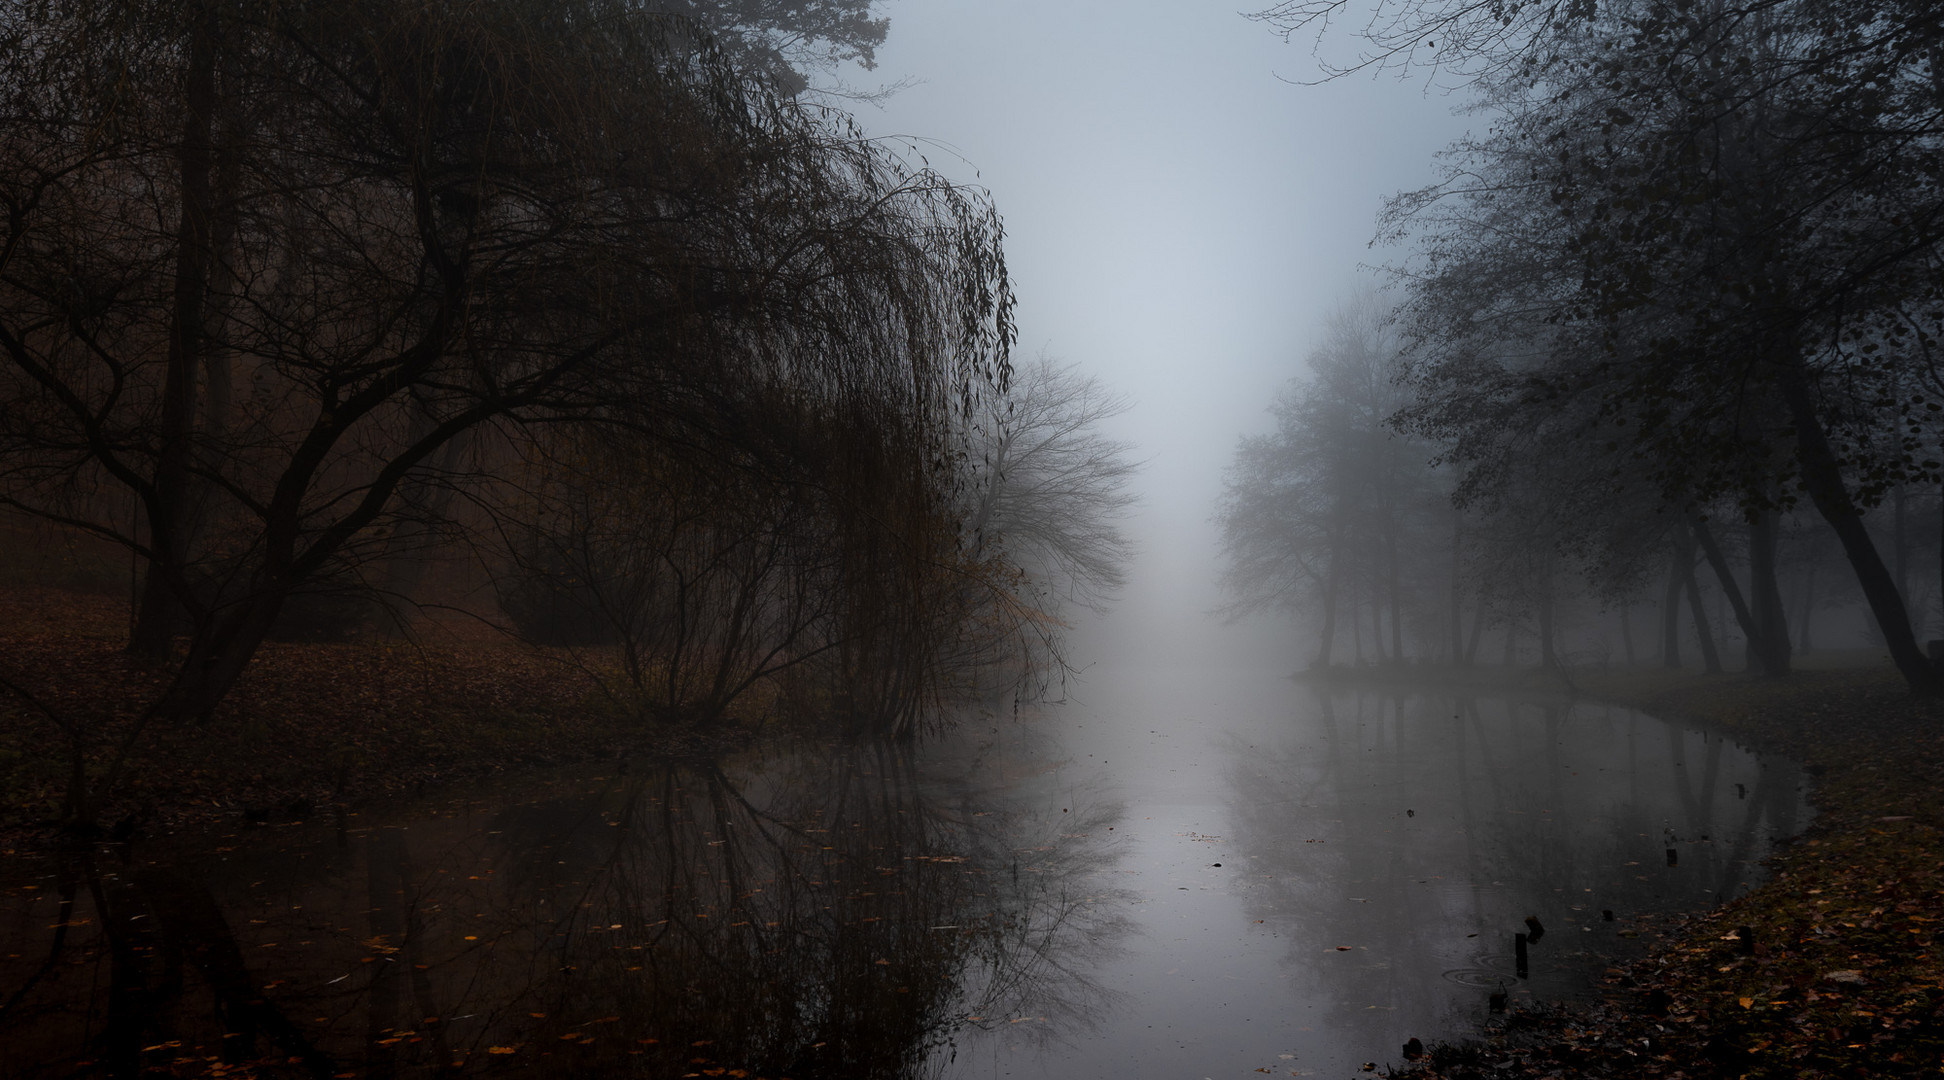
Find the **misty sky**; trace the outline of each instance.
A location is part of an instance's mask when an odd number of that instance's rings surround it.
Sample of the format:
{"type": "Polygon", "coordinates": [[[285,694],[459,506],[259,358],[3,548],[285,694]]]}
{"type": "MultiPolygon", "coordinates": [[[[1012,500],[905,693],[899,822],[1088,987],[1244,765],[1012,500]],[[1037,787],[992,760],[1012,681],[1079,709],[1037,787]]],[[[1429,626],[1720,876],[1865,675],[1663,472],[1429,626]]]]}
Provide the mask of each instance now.
{"type": "MultiPolygon", "coordinates": [[[[989,187],[1008,225],[1008,259],[1020,295],[1021,354],[1044,350],[1098,374],[1137,403],[1116,429],[1149,464],[1140,484],[1144,504],[1131,525],[1144,552],[1116,615],[1083,638],[1102,662],[1160,657],[1202,659],[1207,651],[1264,653],[1259,633],[1210,635],[1204,612],[1217,603],[1218,533],[1208,522],[1237,436],[1266,428],[1265,405],[1301,364],[1332,302],[1373,277],[1358,268],[1386,257],[1368,248],[1383,195],[1433,180],[1435,151],[1482,119],[1451,114],[1460,99],[1390,75],[1353,77],[1323,86],[1291,85],[1317,75],[1309,41],[1289,44],[1239,14],[1235,0],[1031,0],[894,0],[883,7],[892,27],[876,71],[850,76],[859,86],[918,79],[879,106],[858,106],[859,121],[874,134],[915,136],[930,163],[953,177],[989,187]]],[[[1355,43],[1345,37],[1332,55],[1347,56],[1355,43]]]]}

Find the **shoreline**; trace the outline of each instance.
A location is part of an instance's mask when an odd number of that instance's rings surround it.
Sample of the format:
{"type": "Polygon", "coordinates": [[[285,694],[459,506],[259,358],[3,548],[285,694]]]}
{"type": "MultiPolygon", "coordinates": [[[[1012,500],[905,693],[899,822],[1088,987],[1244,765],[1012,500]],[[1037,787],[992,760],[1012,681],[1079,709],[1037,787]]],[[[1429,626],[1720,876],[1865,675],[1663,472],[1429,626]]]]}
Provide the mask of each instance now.
{"type": "MultiPolygon", "coordinates": [[[[138,742],[134,767],[98,817],[109,832],[171,833],[244,823],[277,823],[530,767],[551,767],[637,755],[688,755],[739,744],[750,735],[747,724],[706,731],[643,722],[606,702],[595,680],[562,657],[505,641],[360,641],[347,643],[267,643],[234,693],[206,723],[153,728],[138,742]]],[[[93,718],[90,759],[98,763],[109,754],[111,734],[160,686],[160,677],[123,653],[125,600],[51,589],[0,590],[0,656],[7,657],[11,676],[29,675],[39,698],[72,715],[93,718]]],[[[66,749],[55,726],[8,695],[0,698],[0,854],[53,849],[61,840],[48,821],[59,814],[66,776],[66,749]]]]}
{"type": "MultiPolygon", "coordinates": [[[[1422,1080],[1521,1077],[1794,1077],[1934,1075],[1944,1062],[1944,963],[1931,949],[1944,917],[1944,815],[1934,779],[1944,773],[1944,703],[1911,699],[1893,670],[1881,667],[1809,670],[1783,681],[1646,668],[1472,669],[1462,682],[1429,665],[1297,675],[1302,681],[1588,698],[1720,730],[1758,753],[1790,756],[1816,777],[1810,828],[1768,860],[1769,880],[1745,896],[1671,924],[1643,958],[1609,969],[1597,1001],[1513,1010],[1469,1040],[1433,1045],[1393,1073],[1422,1080]]],[[[145,764],[102,816],[152,834],[287,821],[519,769],[731,747],[752,736],[748,723],[706,733],[643,723],[604,705],[593,680],[559,659],[514,644],[470,642],[423,645],[374,642],[268,646],[233,700],[205,725],[184,725],[144,740],[145,764]]],[[[46,590],[0,592],[0,646],[16,671],[32,671],[58,706],[110,715],[129,709],[155,678],[120,652],[122,605],[111,598],[46,590]]],[[[59,807],[60,756],[48,725],[11,701],[0,703],[0,787],[7,791],[0,846],[7,855],[50,846],[51,831],[34,823],[59,807]]]]}
{"type": "Polygon", "coordinates": [[[1676,922],[1642,959],[1609,969],[1598,1002],[1514,1009],[1471,1039],[1431,1046],[1391,1074],[1425,1080],[1519,1077],[1801,1077],[1935,1075],[1944,1060],[1944,961],[1932,954],[1933,937],[1944,921],[1944,807],[1937,804],[1934,779],[1944,768],[1944,703],[1911,699],[1892,669],[1814,669],[1777,682],[1738,675],[1575,671],[1576,695],[1720,730],[1758,753],[1793,757],[1817,780],[1809,796],[1817,815],[1805,831],[1766,860],[1770,879],[1742,897],[1676,922]]]}

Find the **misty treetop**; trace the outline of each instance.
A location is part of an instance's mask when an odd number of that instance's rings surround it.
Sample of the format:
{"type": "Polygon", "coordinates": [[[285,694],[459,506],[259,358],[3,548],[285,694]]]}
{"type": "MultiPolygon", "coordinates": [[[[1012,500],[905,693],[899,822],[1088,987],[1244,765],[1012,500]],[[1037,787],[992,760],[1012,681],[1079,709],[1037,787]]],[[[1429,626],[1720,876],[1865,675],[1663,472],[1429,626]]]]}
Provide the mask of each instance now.
{"type": "MultiPolygon", "coordinates": [[[[1707,560],[1761,670],[1787,672],[1791,639],[1781,586],[1782,534],[1800,535],[1810,509],[1841,547],[1883,642],[1914,688],[1930,689],[1937,679],[1912,627],[1932,601],[1911,597],[1908,506],[1944,484],[1944,392],[1935,358],[1944,318],[1944,79],[1936,65],[1944,33],[1928,4],[1656,3],[1512,5],[1493,26],[1480,8],[1433,2],[1386,6],[1353,64],[1431,65],[1465,80],[1489,129],[1448,149],[1443,182],[1390,200],[1380,236],[1413,248],[1397,274],[1395,377],[1404,399],[1386,419],[1394,433],[1428,441],[1428,461],[1461,513],[1446,529],[1450,624],[1437,635],[1447,656],[1469,656],[1458,621],[1467,532],[1484,542],[1491,521],[1513,515],[1517,550],[1535,551],[1521,601],[1494,591],[1509,611],[1532,610],[1544,640],[1554,584],[1570,577],[1589,600],[1624,607],[1668,557],[1662,652],[1675,649],[1672,610],[1685,591],[1697,621],[1706,618],[1691,576],[1695,557],[1707,560]]],[[[1338,4],[1285,4],[1264,15],[1290,33],[1315,28],[1338,4]]],[[[1251,576],[1263,542],[1230,528],[1235,571],[1251,576]]],[[[1244,444],[1237,475],[1250,475],[1261,446],[1244,444]]]]}
{"type": "Polygon", "coordinates": [[[1119,460],[1091,434],[1099,396],[1036,374],[1059,400],[1022,399],[1012,374],[1013,295],[991,200],[863,137],[840,111],[804,99],[794,66],[870,56],[885,30],[866,2],[694,4],[687,18],[624,0],[343,3],[62,0],[0,7],[0,352],[0,508],[133,554],[141,585],[130,647],[169,672],[167,690],[126,718],[70,717],[36,699],[14,671],[3,685],[59,729],[77,771],[112,741],[99,782],[77,780],[68,814],[85,822],[148,724],[208,716],[268,638],[407,632],[435,577],[445,594],[498,597],[487,612],[536,642],[602,648],[575,661],[601,667],[621,705],[661,718],[714,723],[750,687],[862,731],[907,732],[967,662],[1045,670],[1056,650],[1055,578],[1091,597],[1117,583],[1119,460]],[[995,461],[994,447],[1025,428],[1056,444],[1106,450],[1089,487],[1051,492],[1037,472],[995,461]],[[1068,497],[1093,500],[1052,531],[1068,497]]]}
{"type": "Polygon", "coordinates": [[[1405,596],[1421,564],[1404,546],[1422,527],[1425,515],[1440,516],[1441,495],[1425,466],[1427,448],[1390,430],[1386,422],[1404,403],[1396,384],[1398,354],[1387,307],[1376,294],[1363,294],[1338,306],[1323,341],[1309,356],[1310,377],[1293,382],[1271,408],[1278,425],[1271,435],[1246,438],[1237,452],[1218,517],[1229,559],[1223,584],[1236,599],[1229,612],[1238,615],[1278,608],[1320,609],[1318,665],[1330,664],[1341,611],[1348,611],[1351,643],[1360,659],[1364,649],[1363,618],[1368,611],[1372,654],[1380,661],[1403,656],[1405,596]],[[1388,615],[1389,646],[1383,627],[1388,615]]]}
{"type": "Polygon", "coordinates": [[[816,73],[826,73],[843,63],[854,62],[866,69],[874,68],[876,50],[886,39],[890,20],[876,14],[881,0],[656,0],[645,7],[688,19],[708,32],[736,68],[761,77],[780,92],[792,94],[812,88],[816,73]]]}

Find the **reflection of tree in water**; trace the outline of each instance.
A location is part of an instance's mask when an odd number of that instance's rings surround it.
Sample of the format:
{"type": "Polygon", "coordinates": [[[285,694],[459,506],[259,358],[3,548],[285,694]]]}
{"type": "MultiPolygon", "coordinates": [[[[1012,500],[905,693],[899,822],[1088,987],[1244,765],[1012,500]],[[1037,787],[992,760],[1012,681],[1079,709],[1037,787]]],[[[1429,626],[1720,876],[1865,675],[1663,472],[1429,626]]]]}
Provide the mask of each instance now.
{"type": "MultiPolygon", "coordinates": [[[[669,767],[611,789],[589,804],[550,804],[514,811],[502,822],[507,849],[539,853],[519,863],[510,892],[554,913],[536,923],[573,977],[558,979],[548,1015],[568,1023],[611,1014],[658,1042],[637,1058],[694,1058],[787,1075],[917,1076],[962,1023],[1023,1011],[1084,1008],[1093,992],[1081,970],[1066,961],[1117,918],[1076,887],[1100,857],[1089,827],[1068,827],[1069,836],[1035,836],[1031,817],[953,811],[927,798],[909,756],[882,746],[785,759],[738,782],[713,767],[669,767]]],[[[560,1039],[550,1023],[530,1037],[560,1039]]]]}
{"type": "MultiPolygon", "coordinates": [[[[1086,972],[1119,935],[1124,921],[1110,897],[1088,887],[1109,856],[1102,839],[1115,811],[1076,806],[988,811],[936,795],[905,751],[882,745],[794,754],[733,771],[702,764],[660,766],[495,812],[368,829],[342,853],[323,843],[275,868],[245,870],[277,892],[226,897],[264,917],[230,922],[307,950],[255,951],[224,935],[236,960],[225,977],[277,988],[258,997],[288,1032],[218,999],[210,1039],[239,1058],[275,1051],[283,1072],[355,1069],[376,1077],[449,1071],[662,1076],[715,1075],[914,1077],[942,1072],[950,1043],[970,1028],[1086,1023],[1105,996],[1086,972]]],[[[182,1000],[91,1026],[95,1044],[177,1038],[182,1000]]],[[[108,953],[111,985],[130,980],[129,949],[96,939],[69,947],[108,953]]],[[[210,914],[222,921],[211,891],[196,883],[210,914]]],[[[179,922],[195,901],[167,899],[179,922]]],[[[65,995],[92,990],[68,980],[65,995]]]]}
{"type": "MultiPolygon", "coordinates": [[[[78,1075],[93,1069],[115,1078],[140,1075],[184,1044],[204,1044],[216,1051],[196,1066],[232,1065],[269,1051],[294,1075],[332,1076],[333,1064],[289,1017],[261,994],[228,919],[204,884],[167,863],[103,862],[94,851],[68,851],[54,862],[57,904],[42,960],[22,979],[7,982],[0,1004],[0,1047],[5,1047],[6,1075],[78,1075]],[[85,1012],[76,1017],[76,997],[85,994],[85,1012]]],[[[17,917],[1,930],[11,960],[30,938],[17,917]]]]}
{"type": "Polygon", "coordinates": [[[1239,747],[1231,770],[1240,843],[1253,857],[1252,913],[1289,939],[1289,973],[1332,1013],[1327,1023],[1366,1046],[1393,1045],[1436,1024],[1453,1031],[1484,1010],[1485,990],[1499,979],[1547,998],[1577,992],[1611,955],[1631,946],[1599,918],[1602,907],[1626,914],[1710,907],[1748,877],[1772,837],[1796,830],[1799,795],[1787,768],[1761,767],[1720,741],[1624,710],[1550,703],[1319,692],[1303,745],[1239,747]],[[1533,979],[1522,985],[1513,971],[1512,937],[1535,914],[1549,932],[1533,950],[1533,979]],[[1661,858],[1671,836],[1681,863],[1670,870],[1661,858]]]}

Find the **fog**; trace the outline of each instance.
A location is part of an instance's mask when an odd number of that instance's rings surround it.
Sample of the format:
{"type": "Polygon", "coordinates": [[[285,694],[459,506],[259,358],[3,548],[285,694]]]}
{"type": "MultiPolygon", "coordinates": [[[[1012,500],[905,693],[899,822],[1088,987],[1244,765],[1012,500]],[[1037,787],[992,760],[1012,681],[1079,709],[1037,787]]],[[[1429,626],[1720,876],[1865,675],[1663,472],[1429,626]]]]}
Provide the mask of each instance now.
{"type": "Polygon", "coordinates": [[[1140,551],[1113,614],[1078,628],[1075,663],[1287,663],[1293,649],[1283,620],[1228,627],[1207,614],[1221,603],[1219,533],[1210,521],[1237,435],[1269,426],[1265,407],[1283,383],[1298,373],[1332,303],[1376,278],[1387,252],[1371,248],[1382,197],[1432,181],[1436,151],[1469,127],[1453,108],[1463,100],[1418,77],[1360,76],[1309,86],[1321,74],[1306,42],[1288,44],[1226,3],[961,3],[903,0],[884,9],[893,22],[875,71],[847,74],[861,88],[912,82],[856,116],[875,135],[905,137],[935,168],[988,187],[1007,222],[1007,259],[1019,291],[1020,356],[1046,352],[1087,369],[1134,402],[1112,427],[1145,463],[1130,531],[1140,551]]]}
{"type": "Polygon", "coordinates": [[[29,1077],[278,1059],[316,1076],[490,1069],[496,1074],[845,1076],[1338,1075],[1470,1033],[1511,1000],[1582,996],[1666,920],[1754,888],[1767,852],[1806,823],[1805,770],[1705,730],[1584,699],[1585,672],[1648,702],[1684,670],[1709,690],[1889,659],[1918,695],[1943,689],[1944,549],[1944,98],[1937,22],[1925,6],[1284,2],[1258,18],[1221,3],[890,0],[498,0],[432,5],[74,2],[14,5],[0,116],[0,641],[1,839],[42,846],[0,876],[0,1046],[26,1033],[29,1077]]]}

